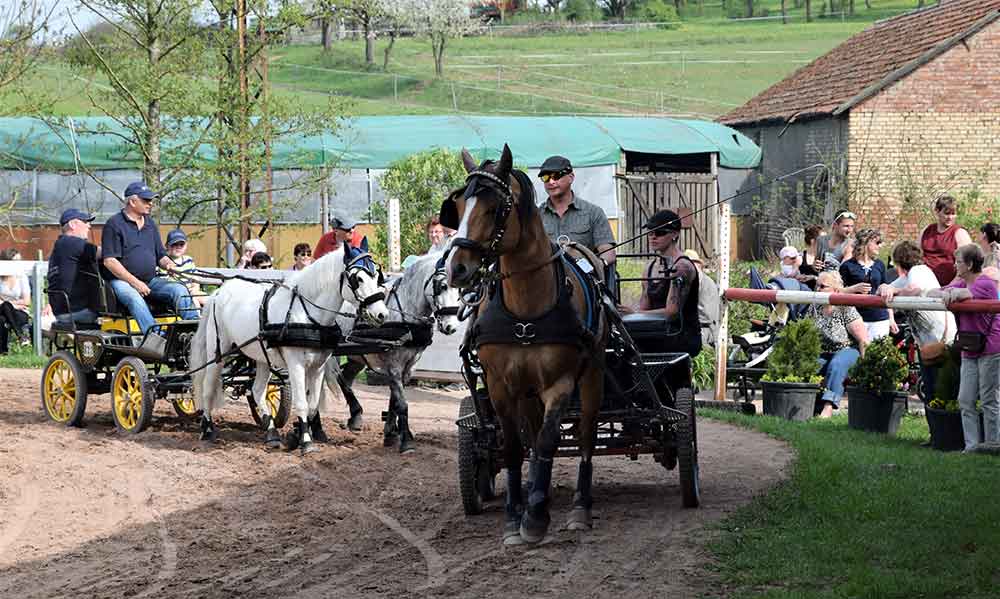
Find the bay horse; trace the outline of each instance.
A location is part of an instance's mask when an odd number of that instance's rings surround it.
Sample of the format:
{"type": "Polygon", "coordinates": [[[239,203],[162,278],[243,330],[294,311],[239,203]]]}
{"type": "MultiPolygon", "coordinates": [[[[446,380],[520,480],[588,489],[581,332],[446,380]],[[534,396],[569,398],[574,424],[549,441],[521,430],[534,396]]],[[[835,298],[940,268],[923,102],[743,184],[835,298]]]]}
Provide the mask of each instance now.
{"type": "MultiPolygon", "coordinates": [[[[598,411],[604,394],[604,355],[609,330],[593,281],[562,255],[571,253],[574,260],[584,256],[573,248],[556,249],[546,235],[535,200],[532,183],[524,172],[513,169],[511,150],[505,145],[499,160],[478,164],[464,148],[461,156],[468,175],[465,188],[456,191],[441,205],[440,222],[457,231],[447,263],[450,284],[466,291],[477,290],[485,299],[479,303],[468,342],[476,345],[489,395],[502,428],[507,485],[503,541],[505,545],[542,542],[551,520],[549,512],[552,465],[561,437],[561,416],[574,393],[579,393],[581,408],[578,436],[580,460],[573,506],[566,526],[571,530],[586,530],[592,527],[592,464],[598,411]],[[521,478],[525,441],[533,452],[526,507],[522,495],[521,478]],[[561,317],[561,327],[551,325],[561,317]],[[490,322],[506,323],[498,328],[490,322]]],[[[593,272],[603,272],[592,253],[587,260],[593,272]]]]}
{"type": "Polygon", "coordinates": [[[359,250],[346,244],[290,276],[280,283],[264,284],[233,278],[224,284],[210,297],[190,346],[190,363],[196,368],[207,365],[192,374],[193,393],[197,408],[202,410],[202,441],[214,442],[219,434],[212,420],[212,411],[226,403],[222,385],[222,365],[218,355],[238,350],[257,364],[252,390],[254,398],[262,413],[262,424],[266,431],[265,444],[271,448],[280,447],[281,441],[264,397],[273,368],[286,370],[291,390],[292,408],[298,419],[285,441],[289,449],[300,448],[303,455],[315,450],[312,437],[321,430],[318,411],[325,363],[331,358],[331,349],[291,345],[266,345],[261,338],[261,321],[268,325],[281,324],[319,329],[334,325],[345,299],[363,307],[362,315],[379,324],[388,316],[378,268],[367,252],[367,239],[359,250]]]}

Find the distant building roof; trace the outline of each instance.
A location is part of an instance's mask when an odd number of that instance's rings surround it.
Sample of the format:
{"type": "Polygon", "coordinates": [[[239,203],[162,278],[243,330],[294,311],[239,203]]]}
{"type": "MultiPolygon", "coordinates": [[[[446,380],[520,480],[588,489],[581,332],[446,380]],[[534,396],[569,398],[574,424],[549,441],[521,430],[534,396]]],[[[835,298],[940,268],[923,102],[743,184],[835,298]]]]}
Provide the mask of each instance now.
{"type": "Polygon", "coordinates": [[[720,117],[720,122],[730,125],[824,115],[839,115],[891,85],[1000,18],[1000,0],[941,0],[940,4],[914,11],[876,23],[771,87],[738,108],[720,117]]]}

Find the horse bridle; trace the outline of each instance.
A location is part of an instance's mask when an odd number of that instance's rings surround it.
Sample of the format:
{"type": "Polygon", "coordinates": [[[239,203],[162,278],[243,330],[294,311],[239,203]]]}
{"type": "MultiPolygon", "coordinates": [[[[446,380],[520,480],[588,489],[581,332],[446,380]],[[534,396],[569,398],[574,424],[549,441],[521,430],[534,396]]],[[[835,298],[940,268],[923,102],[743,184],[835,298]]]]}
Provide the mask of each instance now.
{"type": "Polygon", "coordinates": [[[444,317],[451,316],[457,316],[459,312],[459,306],[442,306],[439,297],[448,290],[448,279],[446,270],[443,268],[436,268],[434,274],[424,283],[424,295],[430,299],[433,318],[439,321],[444,317]],[[429,285],[431,287],[430,294],[426,293],[429,285]]]}
{"type": "Polygon", "coordinates": [[[514,204],[513,195],[510,185],[492,173],[481,169],[470,172],[467,177],[465,195],[466,199],[474,194],[480,184],[484,187],[491,189],[498,195],[499,204],[496,209],[494,217],[494,225],[488,246],[469,238],[457,237],[452,240],[451,246],[480,252],[480,264],[477,271],[481,278],[487,278],[492,266],[496,265],[500,255],[497,250],[507,230],[507,219],[513,210],[514,204]],[[482,183],[479,179],[484,179],[489,183],[482,183]]]}
{"type": "Polygon", "coordinates": [[[373,304],[385,300],[384,283],[384,276],[379,268],[375,265],[374,261],[369,253],[365,252],[359,254],[348,262],[344,271],[341,275],[341,286],[346,278],[349,287],[354,297],[359,303],[359,315],[363,313],[363,310],[373,304]],[[363,299],[359,298],[358,295],[361,283],[358,277],[359,270],[374,277],[377,273],[380,290],[363,299]],[[366,264],[365,259],[371,263],[371,268],[366,264]]]}

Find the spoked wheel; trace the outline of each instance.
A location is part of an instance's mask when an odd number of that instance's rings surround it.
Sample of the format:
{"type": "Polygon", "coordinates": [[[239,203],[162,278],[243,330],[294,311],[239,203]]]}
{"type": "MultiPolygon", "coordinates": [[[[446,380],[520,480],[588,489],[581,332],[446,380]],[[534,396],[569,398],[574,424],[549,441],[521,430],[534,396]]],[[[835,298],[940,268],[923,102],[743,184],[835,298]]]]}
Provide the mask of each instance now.
{"type": "Polygon", "coordinates": [[[675,424],[680,482],[682,495],[682,503],[685,508],[694,508],[700,505],[700,490],[696,426],[694,394],[691,388],[682,388],[676,392],[676,409],[682,412],[687,416],[686,420],[675,424]]]}
{"type": "Polygon", "coordinates": [[[197,409],[193,395],[190,391],[186,393],[172,395],[170,399],[172,405],[177,415],[184,419],[193,420],[200,416],[201,411],[197,409]]]}
{"type": "MultiPolygon", "coordinates": [[[[483,502],[495,497],[495,474],[491,460],[481,457],[477,451],[473,431],[466,427],[460,425],[458,433],[458,469],[460,492],[462,498],[463,508],[466,515],[474,515],[481,514],[483,510],[483,502]]],[[[472,396],[468,396],[461,400],[459,419],[475,412],[472,396]]]]}
{"type": "Polygon", "coordinates": [[[119,362],[114,373],[112,383],[112,414],[117,427],[120,431],[130,434],[136,434],[146,429],[151,421],[155,401],[155,397],[145,364],[141,359],[129,355],[119,362]]]}
{"type": "Polygon", "coordinates": [[[77,358],[67,351],[58,351],[50,358],[43,371],[41,381],[41,395],[43,407],[50,420],[67,426],[79,426],[83,420],[87,399],[87,378],[77,358]]]}
{"type": "MultiPolygon", "coordinates": [[[[291,409],[291,392],[287,382],[280,385],[276,384],[269,384],[265,396],[266,401],[274,422],[275,427],[279,429],[285,425],[289,417],[291,409]]],[[[252,418],[259,427],[263,427],[262,414],[253,396],[252,391],[248,391],[247,398],[248,404],[250,408],[252,418]]]]}

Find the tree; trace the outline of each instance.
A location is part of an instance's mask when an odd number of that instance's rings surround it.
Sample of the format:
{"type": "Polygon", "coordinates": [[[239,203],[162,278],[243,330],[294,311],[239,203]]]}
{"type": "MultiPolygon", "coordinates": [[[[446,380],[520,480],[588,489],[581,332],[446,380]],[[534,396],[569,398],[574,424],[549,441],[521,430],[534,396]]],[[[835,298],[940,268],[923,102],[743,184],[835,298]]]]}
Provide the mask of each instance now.
{"type": "Polygon", "coordinates": [[[610,16],[620,19],[625,19],[626,11],[634,4],[634,0],[599,0],[602,7],[610,16]]]}
{"type": "Polygon", "coordinates": [[[397,39],[406,31],[413,28],[415,21],[415,8],[413,0],[381,0],[383,4],[383,16],[385,31],[388,37],[388,43],[384,49],[383,70],[387,70],[389,65],[391,52],[397,39]]]}
{"type": "Polygon", "coordinates": [[[481,25],[480,21],[469,18],[467,0],[414,0],[417,29],[430,39],[435,63],[435,75],[439,77],[443,76],[443,64],[445,51],[448,40],[461,37],[478,29],[481,25]]]}
{"type": "Polygon", "coordinates": [[[806,22],[812,22],[812,13],[811,0],[804,0],[805,8],[806,22]]]}
{"type": "Polygon", "coordinates": [[[341,0],[340,8],[360,25],[363,31],[365,39],[365,66],[373,66],[375,43],[378,23],[384,17],[384,8],[387,3],[382,0],[341,0]]]}
{"type": "Polygon", "coordinates": [[[754,4],[753,0],[746,0],[746,5],[747,9],[746,14],[747,17],[753,17],[754,13],[754,4]]]}
{"type": "Polygon", "coordinates": [[[0,115],[24,112],[39,108],[37,103],[29,100],[30,97],[39,98],[30,88],[18,85],[35,65],[44,46],[43,36],[48,30],[48,21],[54,6],[46,11],[40,0],[13,0],[4,6],[0,6],[0,115]],[[19,101],[14,100],[13,96],[20,96],[19,101]]]}
{"type": "Polygon", "coordinates": [[[169,146],[170,162],[181,165],[188,163],[197,145],[179,147],[164,142],[189,136],[185,124],[179,117],[198,114],[203,104],[207,87],[199,84],[203,63],[204,49],[198,38],[199,30],[192,17],[200,2],[196,0],[174,0],[155,2],[144,0],[79,0],[81,5],[113,29],[113,35],[101,41],[100,47],[75,25],[72,15],[71,22],[89,51],[92,62],[107,79],[114,93],[101,95],[100,99],[90,96],[91,103],[121,127],[121,131],[107,132],[121,138],[126,153],[139,152],[143,161],[143,177],[151,185],[163,190],[183,170],[178,165],[168,174],[164,174],[164,148],[169,146]]]}

